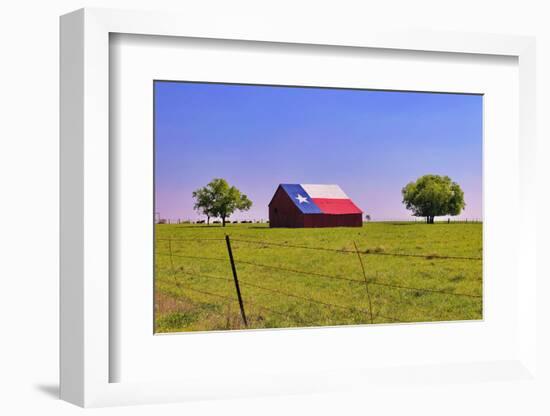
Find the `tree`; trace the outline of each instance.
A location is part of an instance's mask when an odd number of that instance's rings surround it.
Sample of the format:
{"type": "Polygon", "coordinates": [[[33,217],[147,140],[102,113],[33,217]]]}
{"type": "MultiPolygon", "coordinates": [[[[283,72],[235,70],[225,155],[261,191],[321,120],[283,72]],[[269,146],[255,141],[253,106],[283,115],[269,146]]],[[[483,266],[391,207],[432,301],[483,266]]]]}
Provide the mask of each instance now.
{"type": "Polygon", "coordinates": [[[236,187],[230,186],[225,179],[216,178],[204,187],[192,192],[195,199],[195,209],[207,215],[208,221],[210,217],[220,217],[222,220],[222,224],[225,228],[227,218],[236,211],[246,211],[250,209],[252,203],[245,194],[241,193],[236,187]]]}
{"type": "Polygon", "coordinates": [[[194,209],[207,217],[207,224],[208,226],[211,217],[215,216],[212,208],[213,206],[213,196],[210,189],[208,187],[204,187],[196,190],[191,194],[195,200],[194,209]]]}
{"type": "Polygon", "coordinates": [[[465,206],[464,195],[463,191],[457,183],[452,181],[448,176],[443,176],[428,174],[417,179],[416,182],[409,182],[402,190],[403,202],[408,210],[412,210],[414,216],[421,217],[426,217],[427,224],[434,224],[434,216],[450,215],[454,216],[459,214],[465,206]]]}

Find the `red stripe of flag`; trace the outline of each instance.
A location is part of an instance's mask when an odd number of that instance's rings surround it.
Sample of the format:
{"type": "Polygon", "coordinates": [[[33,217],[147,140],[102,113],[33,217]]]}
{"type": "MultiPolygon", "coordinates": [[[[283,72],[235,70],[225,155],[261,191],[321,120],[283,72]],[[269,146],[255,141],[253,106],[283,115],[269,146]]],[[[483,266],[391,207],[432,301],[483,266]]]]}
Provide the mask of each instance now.
{"type": "Polygon", "coordinates": [[[312,200],[319,208],[323,213],[328,214],[360,214],[363,212],[349,199],[339,199],[317,198],[312,198],[312,200]]]}

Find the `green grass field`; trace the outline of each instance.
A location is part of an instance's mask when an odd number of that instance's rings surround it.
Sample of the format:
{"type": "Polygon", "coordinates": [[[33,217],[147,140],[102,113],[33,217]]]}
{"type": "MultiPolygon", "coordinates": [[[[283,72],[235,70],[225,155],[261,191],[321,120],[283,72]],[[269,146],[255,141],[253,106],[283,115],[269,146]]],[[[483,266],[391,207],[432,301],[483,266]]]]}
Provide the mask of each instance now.
{"type": "Polygon", "coordinates": [[[432,225],[411,222],[395,223],[367,223],[360,228],[270,229],[267,224],[230,224],[226,226],[189,224],[173,225],[156,225],[155,286],[156,332],[170,332],[245,329],[241,316],[224,236],[230,237],[249,328],[276,328],[333,325],[482,319],[482,223],[437,223],[432,225]],[[358,247],[366,275],[366,283],[354,244],[358,247]],[[329,250],[288,247],[284,245],[325,248],[329,250]]]}

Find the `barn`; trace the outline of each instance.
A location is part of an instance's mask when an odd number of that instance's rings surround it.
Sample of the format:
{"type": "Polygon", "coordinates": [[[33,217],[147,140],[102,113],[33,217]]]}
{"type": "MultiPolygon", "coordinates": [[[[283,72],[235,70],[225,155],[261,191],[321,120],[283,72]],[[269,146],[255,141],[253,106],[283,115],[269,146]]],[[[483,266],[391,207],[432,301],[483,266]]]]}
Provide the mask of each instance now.
{"type": "Polygon", "coordinates": [[[314,227],[361,227],[363,223],[362,218],[362,212],[338,185],[314,184],[279,184],[269,205],[269,221],[270,227],[289,227],[293,228],[314,227]]]}

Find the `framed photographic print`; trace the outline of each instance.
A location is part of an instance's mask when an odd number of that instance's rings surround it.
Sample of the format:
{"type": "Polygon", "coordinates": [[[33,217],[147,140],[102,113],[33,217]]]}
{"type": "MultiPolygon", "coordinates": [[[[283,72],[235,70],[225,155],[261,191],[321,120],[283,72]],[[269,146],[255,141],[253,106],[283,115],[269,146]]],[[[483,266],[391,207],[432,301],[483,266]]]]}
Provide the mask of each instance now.
{"type": "Polygon", "coordinates": [[[520,214],[530,209],[533,178],[534,50],[531,38],[466,34],[385,33],[373,29],[359,34],[289,30],[243,20],[238,32],[230,21],[205,27],[188,16],[86,9],[64,16],[61,21],[62,139],[61,394],[64,399],[83,406],[144,403],[368,388],[375,391],[381,382],[405,388],[413,382],[432,380],[480,382],[529,379],[535,368],[535,284],[533,219],[520,214]]]}
{"type": "Polygon", "coordinates": [[[472,94],[384,91],[355,89],[154,81],[155,145],[155,333],[263,328],[277,328],[482,319],[482,95],[472,94]]]}

